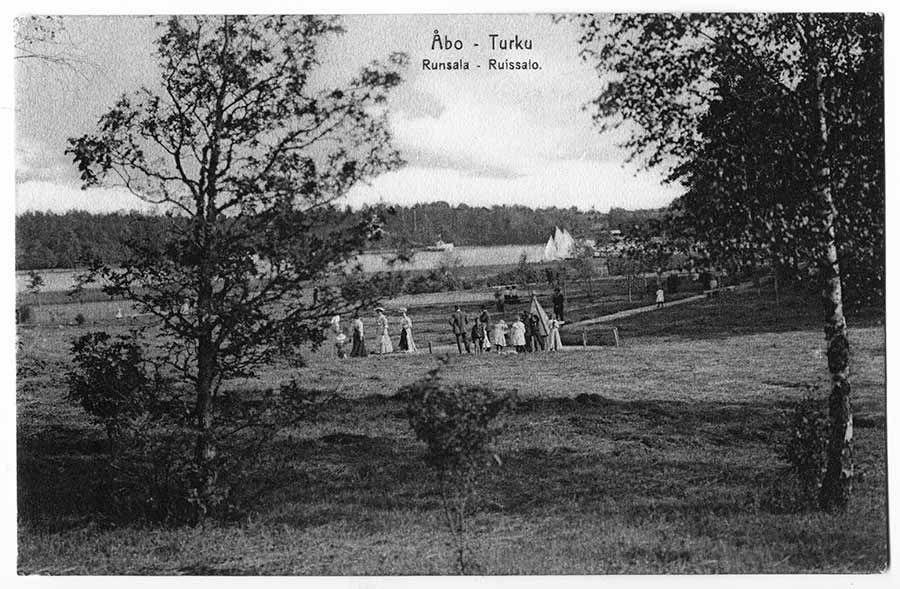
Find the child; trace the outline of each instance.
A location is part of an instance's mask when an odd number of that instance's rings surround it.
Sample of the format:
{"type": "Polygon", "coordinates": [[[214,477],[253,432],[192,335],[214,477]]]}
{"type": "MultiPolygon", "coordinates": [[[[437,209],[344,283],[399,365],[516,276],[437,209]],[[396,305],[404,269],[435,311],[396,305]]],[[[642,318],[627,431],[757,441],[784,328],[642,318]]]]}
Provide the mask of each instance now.
{"type": "Polygon", "coordinates": [[[525,353],[525,325],[520,315],[510,327],[510,345],[515,346],[517,353],[525,353]]]}
{"type": "Polygon", "coordinates": [[[345,345],[348,339],[346,335],[340,332],[335,339],[335,345],[337,357],[340,359],[346,358],[347,354],[346,355],[345,345]]]}
{"type": "Polygon", "coordinates": [[[480,322],[477,319],[473,324],[471,331],[471,338],[474,345],[475,351],[476,354],[484,352],[484,329],[480,322]]]}
{"type": "Polygon", "coordinates": [[[508,328],[504,320],[502,318],[495,323],[493,331],[493,343],[496,348],[498,353],[501,353],[506,344],[506,335],[508,328]]]}

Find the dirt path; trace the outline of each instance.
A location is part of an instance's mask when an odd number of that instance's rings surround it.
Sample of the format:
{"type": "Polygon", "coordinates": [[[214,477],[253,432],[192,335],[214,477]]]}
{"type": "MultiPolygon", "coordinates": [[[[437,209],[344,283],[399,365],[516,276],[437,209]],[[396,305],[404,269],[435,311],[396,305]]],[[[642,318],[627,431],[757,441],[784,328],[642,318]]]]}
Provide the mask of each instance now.
{"type": "MultiPolygon", "coordinates": [[[[606,323],[640,314],[657,310],[657,306],[654,302],[653,304],[626,310],[594,318],[565,324],[569,328],[606,323]]],[[[708,298],[706,294],[700,294],[664,303],[665,308],[686,304],[708,298]]],[[[719,296],[726,296],[731,292],[744,290],[752,286],[752,283],[745,283],[732,287],[722,288],[719,296]]]]}

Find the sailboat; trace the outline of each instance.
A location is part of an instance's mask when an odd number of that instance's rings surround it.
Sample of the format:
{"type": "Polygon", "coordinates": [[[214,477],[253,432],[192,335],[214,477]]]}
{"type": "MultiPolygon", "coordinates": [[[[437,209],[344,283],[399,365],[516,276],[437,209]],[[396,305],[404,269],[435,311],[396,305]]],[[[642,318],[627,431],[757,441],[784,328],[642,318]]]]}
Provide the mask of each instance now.
{"type": "Polygon", "coordinates": [[[544,261],[552,261],[566,259],[572,257],[575,244],[575,240],[567,230],[556,227],[554,233],[548,240],[545,246],[543,257],[544,261]]]}

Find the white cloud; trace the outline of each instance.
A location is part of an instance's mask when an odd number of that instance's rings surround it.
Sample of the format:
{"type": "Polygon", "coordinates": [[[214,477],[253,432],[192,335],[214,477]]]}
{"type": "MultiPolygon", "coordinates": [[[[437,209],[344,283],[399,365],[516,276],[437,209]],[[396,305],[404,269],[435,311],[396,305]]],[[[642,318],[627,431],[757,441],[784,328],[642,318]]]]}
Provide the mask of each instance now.
{"type": "MultiPolygon", "coordinates": [[[[599,90],[596,72],[578,57],[577,27],[566,23],[554,24],[548,15],[412,15],[356,16],[347,18],[348,32],[324,46],[322,80],[333,84],[355,72],[360,65],[399,49],[408,52],[412,60],[403,85],[389,103],[395,142],[409,161],[409,167],[374,180],[376,190],[354,189],[349,202],[362,205],[365,197],[407,203],[439,200],[476,206],[509,203],[607,208],[614,205],[632,208],[665,204],[679,194],[677,189],[659,185],[659,174],[634,174],[620,167],[626,156],[614,145],[623,135],[599,135],[584,107],[599,90]],[[433,29],[482,46],[463,52],[473,65],[467,72],[422,71],[421,59],[436,57],[430,48],[433,29]],[[534,51],[503,54],[485,51],[490,33],[523,36],[534,40],[534,51]],[[486,72],[487,57],[529,58],[541,61],[541,70],[522,72],[486,72]]],[[[99,69],[90,79],[62,78],[45,69],[23,70],[17,75],[16,100],[17,147],[16,158],[16,211],[85,209],[95,211],[152,208],[122,190],[77,190],[77,171],[64,152],[67,138],[95,129],[97,116],[109,107],[119,93],[153,81],[156,76],[150,41],[155,34],[148,19],[110,18],[72,18],[70,31],[99,69]]]]}
{"type": "Polygon", "coordinates": [[[63,212],[71,210],[82,210],[95,213],[136,210],[146,212],[156,212],[157,208],[139,199],[123,188],[94,188],[83,190],[71,185],[39,180],[33,180],[16,184],[16,215],[29,211],[42,211],[63,212]]]}
{"type": "Polygon", "coordinates": [[[473,206],[499,204],[539,207],[557,206],[606,211],[613,207],[633,209],[666,206],[682,192],[678,186],[662,186],[656,173],[637,173],[614,163],[567,160],[552,162],[532,170],[529,174],[514,178],[478,177],[454,170],[417,167],[409,167],[380,176],[369,186],[359,186],[353,189],[348,197],[348,203],[354,206],[380,200],[387,203],[407,205],[419,202],[445,201],[451,204],[465,203],[473,206]]]}

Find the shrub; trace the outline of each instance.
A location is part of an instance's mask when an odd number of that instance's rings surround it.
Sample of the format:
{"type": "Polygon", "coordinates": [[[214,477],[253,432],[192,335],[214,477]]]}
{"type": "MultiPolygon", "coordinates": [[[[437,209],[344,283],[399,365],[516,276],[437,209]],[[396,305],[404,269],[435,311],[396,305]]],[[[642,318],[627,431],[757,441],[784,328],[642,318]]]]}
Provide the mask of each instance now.
{"type": "Polygon", "coordinates": [[[286,427],[313,416],[323,401],[321,393],[303,388],[294,381],[278,388],[259,391],[220,391],[215,409],[215,429],[218,451],[209,469],[218,475],[201,499],[199,492],[202,474],[198,468],[193,449],[197,434],[194,407],[188,402],[189,396],[160,374],[159,366],[147,356],[136,335],[113,337],[103,332],[92,332],[80,337],[73,344],[73,370],[68,374],[69,388],[67,398],[80,406],[106,428],[110,454],[106,467],[96,479],[99,495],[104,498],[101,517],[117,522],[145,521],[175,523],[196,523],[206,516],[229,518],[239,515],[262,493],[281,480],[277,475],[291,455],[274,449],[278,434],[286,427]]]}
{"type": "Polygon", "coordinates": [[[215,412],[216,426],[214,430],[218,443],[217,453],[209,469],[218,475],[202,499],[198,492],[201,473],[197,467],[193,450],[196,433],[191,409],[172,400],[165,412],[149,412],[131,421],[117,439],[117,450],[105,492],[111,494],[114,519],[121,521],[143,520],[161,522],[195,524],[206,517],[228,520],[238,518],[258,504],[261,496],[286,480],[282,475],[293,455],[278,448],[278,435],[288,427],[295,426],[298,421],[312,418],[324,400],[320,392],[304,389],[294,381],[277,389],[223,392],[215,412]]]}
{"type": "Polygon", "coordinates": [[[666,289],[670,295],[677,292],[680,286],[681,281],[681,277],[677,274],[674,273],[669,275],[666,279],[666,289]]]}
{"type": "Polygon", "coordinates": [[[809,395],[795,405],[789,416],[789,438],[782,448],[781,457],[790,464],[793,473],[798,480],[802,502],[807,505],[815,505],[825,468],[826,456],[828,418],[824,405],[820,399],[809,395]]]}
{"type": "Polygon", "coordinates": [[[480,386],[446,385],[440,381],[439,367],[430,371],[425,378],[400,390],[399,395],[407,401],[407,415],[417,438],[425,443],[427,448],[426,461],[435,473],[440,490],[445,522],[452,536],[459,573],[470,571],[467,541],[467,522],[477,498],[477,479],[480,472],[494,461],[499,464],[499,456],[490,453],[489,446],[495,436],[494,419],[515,403],[515,395],[495,392],[480,386]]]}
{"type": "Polygon", "coordinates": [[[23,304],[16,307],[15,316],[17,324],[21,324],[28,323],[32,322],[34,318],[33,309],[31,305],[23,304]]]}
{"type": "Polygon", "coordinates": [[[825,469],[828,419],[826,409],[822,400],[813,395],[814,388],[810,388],[808,394],[785,413],[785,434],[778,440],[777,455],[787,466],[783,476],[769,489],[766,504],[777,511],[796,512],[806,511],[817,507],[818,495],[825,469]]]}
{"type": "Polygon", "coordinates": [[[80,313],[77,313],[75,317],[75,321],[76,325],[81,326],[85,324],[86,323],[86,319],[83,313],[79,312],[80,313]]]}
{"type": "Polygon", "coordinates": [[[133,336],[121,336],[114,338],[105,332],[91,332],[76,339],[72,347],[74,369],[69,372],[67,399],[79,405],[105,427],[110,440],[114,439],[125,422],[143,413],[151,401],[154,394],[152,378],[148,375],[142,349],[133,336]]]}

